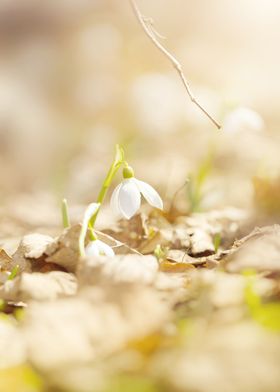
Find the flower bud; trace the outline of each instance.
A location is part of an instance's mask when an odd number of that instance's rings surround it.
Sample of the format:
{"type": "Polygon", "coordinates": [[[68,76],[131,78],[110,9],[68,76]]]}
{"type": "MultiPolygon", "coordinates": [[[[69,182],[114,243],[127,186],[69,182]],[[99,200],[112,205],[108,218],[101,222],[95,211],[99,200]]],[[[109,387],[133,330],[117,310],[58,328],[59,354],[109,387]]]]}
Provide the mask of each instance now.
{"type": "Polygon", "coordinates": [[[126,166],[123,170],[123,178],[128,179],[134,177],[134,171],[131,166],[126,166]]]}

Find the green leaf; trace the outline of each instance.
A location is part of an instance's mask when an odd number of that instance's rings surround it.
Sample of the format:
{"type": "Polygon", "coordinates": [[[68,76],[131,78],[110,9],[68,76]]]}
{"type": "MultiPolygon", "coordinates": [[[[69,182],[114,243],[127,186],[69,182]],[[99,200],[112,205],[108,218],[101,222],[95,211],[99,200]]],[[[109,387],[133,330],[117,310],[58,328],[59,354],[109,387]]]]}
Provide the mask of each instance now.
{"type": "Polygon", "coordinates": [[[0,391],[7,392],[43,392],[43,384],[39,376],[35,373],[33,369],[27,365],[21,365],[15,367],[4,369],[0,369],[0,391]]]}
{"type": "Polygon", "coordinates": [[[113,378],[103,392],[159,392],[159,390],[156,386],[152,380],[144,377],[125,375],[120,375],[120,376],[113,378]]]}
{"type": "Polygon", "coordinates": [[[280,332],[280,303],[267,303],[269,304],[264,304],[253,311],[253,316],[256,321],[266,328],[272,330],[276,332],[280,332]]]}
{"type": "Polygon", "coordinates": [[[280,302],[262,303],[260,296],[254,290],[253,286],[256,281],[256,277],[253,276],[249,276],[247,284],[245,288],[245,301],[249,309],[252,318],[264,327],[268,329],[276,332],[280,332],[280,302]]]}

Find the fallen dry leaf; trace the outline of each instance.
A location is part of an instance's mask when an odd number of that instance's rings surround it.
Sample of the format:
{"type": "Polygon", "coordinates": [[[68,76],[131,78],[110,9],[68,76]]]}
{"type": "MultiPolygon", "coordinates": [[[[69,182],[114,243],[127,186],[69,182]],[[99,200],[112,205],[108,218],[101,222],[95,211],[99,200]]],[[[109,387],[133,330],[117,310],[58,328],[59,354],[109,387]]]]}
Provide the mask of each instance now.
{"type": "Polygon", "coordinates": [[[6,281],[2,287],[0,287],[0,297],[5,300],[10,301],[25,301],[34,300],[38,301],[53,300],[59,297],[73,295],[75,294],[77,287],[76,279],[73,274],[60,271],[53,271],[46,273],[41,273],[37,272],[31,273],[23,273],[12,280],[6,281]]]}
{"type": "Polygon", "coordinates": [[[168,309],[162,302],[156,291],[146,286],[123,283],[111,286],[89,287],[74,298],[62,299],[46,303],[42,306],[33,302],[27,310],[21,328],[25,337],[31,362],[38,368],[45,371],[56,370],[64,366],[74,365],[87,362],[108,355],[125,346],[128,341],[136,337],[144,336],[156,330],[168,316],[168,309]]]}
{"type": "Polygon", "coordinates": [[[9,270],[10,270],[10,266],[12,261],[12,258],[8,255],[4,249],[0,249],[0,270],[4,271],[9,270]]]}
{"type": "Polygon", "coordinates": [[[33,264],[36,269],[36,262],[40,260],[45,253],[49,245],[53,243],[53,238],[49,236],[40,234],[30,234],[23,237],[16,252],[12,255],[12,261],[10,265],[10,270],[12,270],[15,266],[19,265],[20,272],[25,271],[30,273],[33,268],[33,264]]]}
{"type": "Polygon", "coordinates": [[[46,262],[54,263],[64,268],[70,272],[75,272],[78,264],[79,257],[79,253],[78,242],[81,228],[82,227],[78,224],[64,230],[62,234],[54,241],[50,243],[46,250],[46,262]]]}
{"type": "Polygon", "coordinates": [[[147,256],[136,254],[129,254],[127,255],[117,255],[113,258],[100,257],[98,258],[87,258],[81,261],[80,267],[78,273],[78,280],[81,285],[88,284],[94,284],[102,280],[108,280],[113,284],[119,282],[130,282],[150,284],[155,280],[159,268],[157,260],[154,256],[147,256]]]}
{"type": "Polygon", "coordinates": [[[236,242],[234,247],[230,253],[225,259],[225,266],[228,271],[233,272],[239,272],[243,270],[253,269],[257,271],[280,271],[280,226],[277,225],[273,226],[268,226],[260,229],[256,229],[246,237],[236,242]]]}

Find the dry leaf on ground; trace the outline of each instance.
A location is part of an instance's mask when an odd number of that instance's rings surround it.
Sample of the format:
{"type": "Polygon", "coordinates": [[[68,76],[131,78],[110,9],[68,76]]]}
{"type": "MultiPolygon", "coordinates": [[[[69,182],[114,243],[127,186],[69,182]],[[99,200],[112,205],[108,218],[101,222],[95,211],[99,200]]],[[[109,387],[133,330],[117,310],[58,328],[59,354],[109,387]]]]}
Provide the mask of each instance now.
{"type": "Polygon", "coordinates": [[[5,300],[10,301],[25,301],[34,300],[38,301],[53,300],[62,296],[74,295],[77,289],[77,284],[75,276],[72,274],[60,271],[53,271],[46,273],[41,273],[37,272],[31,273],[23,273],[12,280],[6,281],[4,285],[0,289],[0,297],[5,300]]]}
{"type": "Polygon", "coordinates": [[[228,271],[233,272],[239,272],[243,270],[253,269],[257,271],[280,271],[280,226],[277,225],[273,226],[268,226],[260,229],[256,229],[246,237],[236,242],[235,246],[228,256],[225,259],[225,266],[228,271]]]}

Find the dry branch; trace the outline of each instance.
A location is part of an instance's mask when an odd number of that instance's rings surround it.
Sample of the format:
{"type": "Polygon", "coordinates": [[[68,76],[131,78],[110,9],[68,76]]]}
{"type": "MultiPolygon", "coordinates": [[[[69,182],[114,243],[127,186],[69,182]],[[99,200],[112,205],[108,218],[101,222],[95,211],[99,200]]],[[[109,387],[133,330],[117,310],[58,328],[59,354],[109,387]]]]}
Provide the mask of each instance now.
{"type": "Polygon", "coordinates": [[[181,65],[175,57],[159,42],[157,38],[159,35],[155,30],[153,26],[152,18],[147,18],[142,15],[135,1],[136,0],[129,0],[135,15],[143,29],[146,34],[157,48],[168,58],[178,73],[186,89],[188,95],[190,99],[216,126],[220,130],[221,126],[210,114],[197,100],[193,93],[182,69],[181,65]]]}

